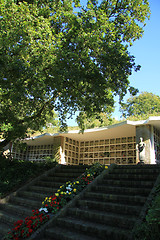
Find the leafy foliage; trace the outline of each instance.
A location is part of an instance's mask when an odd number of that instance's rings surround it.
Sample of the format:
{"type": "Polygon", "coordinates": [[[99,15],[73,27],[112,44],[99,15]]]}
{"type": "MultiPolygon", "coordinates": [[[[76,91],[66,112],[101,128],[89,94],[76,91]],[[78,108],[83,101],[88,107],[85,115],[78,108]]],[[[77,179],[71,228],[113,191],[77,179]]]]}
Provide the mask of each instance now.
{"type": "Polygon", "coordinates": [[[15,160],[11,161],[5,158],[0,156],[0,173],[1,171],[0,178],[0,198],[3,197],[10,192],[13,191],[19,187],[27,181],[37,176],[47,170],[48,170],[56,165],[56,163],[54,162],[45,162],[40,163],[23,161],[19,161],[15,160]]]}
{"type": "Polygon", "coordinates": [[[89,118],[88,119],[84,113],[84,116],[83,117],[84,127],[87,129],[99,127],[102,127],[114,124],[120,121],[115,120],[117,119],[111,117],[111,114],[100,113],[98,116],[95,114],[96,115],[89,118]]]}
{"type": "Polygon", "coordinates": [[[134,233],[134,240],[152,240],[159,239],[160,233],[160,185],[158,185],[156,189],[155,196],[151,205],[147,213],[146,218],[143,223],[139,226],[137,226],[137,228],[135,232],[134,233]]]}
{"type": "Polygon", "coordinates": [[[82,7],[79,0],[54,0],[50,1],[38,0],[29,0],[25,1],[15,0],[1,0],[0,11],[0,96],[1,103],[0,108],[0,134],[4,141],[0,143],[1,148],[9,142],[21,137],[24,137],[28,129],[37,130],[46,124],[47,116],[53,116],[53,109],[58,112],[61,126],[65,127],[67,113],[71,116],[78,110],[80,113],[78,122],[81,128],[84,129],[83,113],[90,117],[96,113],[106,112],[110,112],[114,104],[114,95],[119,95],[121,101],[127,90],[134,92],[134,89],[130,85],[128,78],[131,74],[133,70],[139,70],[139,66],[135,66],[134,59],[128,51],[128,46],[138,39],[142,36],[146,18],[149,18],[149,5],[147,0],[131,1],[133,0],[103,0],[99,3],[94,0],[88,0],[86,7],[82,7]]]}
{"type": "Polygon", "coordinates": [[[160,233],[160,185],[158,185],[155,190],[154,198],[153,199],[152,203],[149,207],[147,212],[146,217],[141,225],[138,225],[134,233],[133,232],[134,240],[150,240],[159,239],[160,233]]]}
{"type": "Polygon", "coordinates": [[[156,116],[160,115],[160,96],[156,95],[152,93],[147,92],[143,92],[137,96],[132,97],[128,99],[126,103],[124,103],[122,108],[121,108],[123,116],[126,118],[132,119],[134,120],[139,119],[140,121],[140,117],[142,119],[146,119],[150,116],[156,116]]]}

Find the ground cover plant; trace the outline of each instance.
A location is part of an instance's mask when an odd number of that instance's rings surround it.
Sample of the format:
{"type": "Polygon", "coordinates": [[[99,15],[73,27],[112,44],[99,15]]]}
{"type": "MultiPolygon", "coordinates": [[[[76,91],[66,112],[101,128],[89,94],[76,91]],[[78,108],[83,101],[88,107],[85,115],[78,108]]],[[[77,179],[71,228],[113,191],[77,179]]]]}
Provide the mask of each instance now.
{"type": "Polygon", "coordinates": [[[10,160],[9,159],[2,156],[0,156],[0,198],[4,197],[11,192],[15,190],[30,180],[46,171],[50,169],[56,165],[56,162],[52,162],[46,161],[39,163],[26,161],[10,160]]]}
{"type": "Polygon", "coordinates": [[[148,211],[146,217],[141,225],[137,226],[137,227],[133,235],[134,235],[134,240],[159,240],[160,238],[160,185],[158,185],[158,187],[156,189],[155,195],[151,205],[148,209],[148,211]]]}
{"type": "Polygon", "coordinates": [[[56,193],[51,196],[45,198],[40,209],[35,210],[31,211],[34,213],[33,214],[32,216],[28,216],[25,220],[20,220],[16,222],[15,221],[14,228],[5,236],[5,240],[19,240],[24,239],[30,236],[43,224],[47,221],[49,220],[49,213],[55,214],[62,208],[71,200],[78,194],[90,183],[104,170],[104,166],[98,163],[94,164],[92,167],[88,169],[79,177],[73,181],[72,182],[70,181],[63,185],[58,189],[56,193]]]}

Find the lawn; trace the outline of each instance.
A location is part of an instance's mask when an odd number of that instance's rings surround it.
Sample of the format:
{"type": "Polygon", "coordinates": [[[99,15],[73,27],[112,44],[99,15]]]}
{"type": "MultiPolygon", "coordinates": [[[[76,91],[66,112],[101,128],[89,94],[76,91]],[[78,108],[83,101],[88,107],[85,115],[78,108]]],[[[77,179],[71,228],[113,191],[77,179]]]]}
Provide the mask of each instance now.
{"type": "Polygon", "coordinates": [[[0,157],[0,198],[4,197],[11,192],[14,191],[27,182],[39,175],[55,166],[56,162],[40,162],[40,163],[25,161],[21,161],[13,160],[11,161],[1,156],[0,157]]]}

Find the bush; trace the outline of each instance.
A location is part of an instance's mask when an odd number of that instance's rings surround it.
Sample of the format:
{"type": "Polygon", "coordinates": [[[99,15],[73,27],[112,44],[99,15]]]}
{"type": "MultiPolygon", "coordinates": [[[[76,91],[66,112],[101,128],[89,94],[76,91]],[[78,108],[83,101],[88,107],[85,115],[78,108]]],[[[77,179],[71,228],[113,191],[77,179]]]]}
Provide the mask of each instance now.
{"type": "Polygon", "coordinates": [[[58,163],[54,162],[39,162],[41,163],[36,162],[22,161],[14,160],[10,160],[2,156],[0,156],[0,173],[1,171],[0,178],[0,198],[4,197],[6,195],[11,192],[15,190],[22,185],[33,178],[39,175],[55,166],[58,163]]]}
{"type": "Polygon", "coordinates": [[[134,240],[160,240],[160,184],[156,189],[156,191],[154,199],[149,209],[148,210],[146,217],[144,221],[141,225],[137,226],[136,230],[134,233],[134,240]]]}

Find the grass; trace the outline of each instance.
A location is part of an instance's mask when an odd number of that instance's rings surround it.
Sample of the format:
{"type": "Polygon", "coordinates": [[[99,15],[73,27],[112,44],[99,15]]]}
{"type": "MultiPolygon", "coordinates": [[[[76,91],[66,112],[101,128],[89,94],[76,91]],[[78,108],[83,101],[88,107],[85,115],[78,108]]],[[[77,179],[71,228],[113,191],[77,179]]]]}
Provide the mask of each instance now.
{"type": "Polygon", "coordinates": [[[55,166],[56,162],[40,162],[40,163],[25,161],[21,161],[13,160],[11,161],[1,156],[0,157],[0,198],[4,197],[8,194],[16,190],[27,182],[36,177],[55,166]]]}

